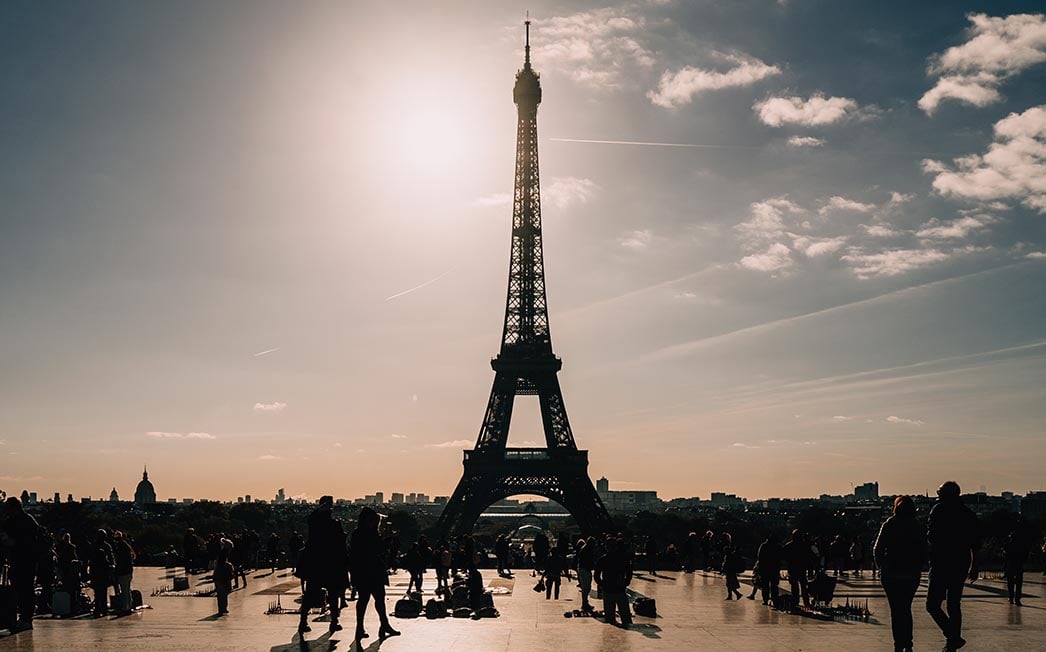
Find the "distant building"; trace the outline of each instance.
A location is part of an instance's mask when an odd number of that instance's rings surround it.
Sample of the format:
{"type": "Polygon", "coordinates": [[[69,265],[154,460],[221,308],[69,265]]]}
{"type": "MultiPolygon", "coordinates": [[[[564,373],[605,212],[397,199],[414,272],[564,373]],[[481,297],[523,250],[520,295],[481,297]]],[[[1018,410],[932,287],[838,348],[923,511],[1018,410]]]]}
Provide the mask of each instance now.
{"type": "Polygon", "coordinates": [[[157,502],[156,493],[153,485],[148,478],[147,468],[144,468],[142,479],[137,485],[134,496],[134,501],[135,505],[140,506],[157,502]]]}
{"type": "Polygon", "coordinates": [[[629,512],[659,509],[663,507],[663,503],[657,496],[657,491],[610,491],[609,482],[604,476],[597,480],[597,493],[609,511],[625,511],[629,512]]]}
{"type": "Polygon", "coordinates": [[[854,490],[854,499],[859,502],[864,501],[879,501],[879,487],[878,482],[869,482],[858,486],[854,490]]]}
{"type": "Polygon", "coordinates": [[[115,487],[113,487],[110,494],[109,498],[109,502],[114,503],[119,502],[119,496],[117,491],[115,487]]]}
{"type": "Polygon", "coordinates": [[[60,495],[59,491],[54,493],[53,502],[58,505],[61,501],[60,495]]]}
{"type": "Polygon", "coordinates": [[[404,493],[397,493],[395,492],[391,494],[390,503],[394,505],[400,505],[404,504],[404,493]]]}
{"type": "Polygon", "coordinates": [[[286,502],[285,489],[280,487],[277,492],[277,493],[273,500],[274,504],[283,504],[286,502]]]}
{"type": "Polygon", "coordinates": [[[710,501],[712,506],[716,508],[722,508],[727,509],[744,507],[746,501],[734,494],[728,494],[721,492],[712,492],[710,501]]]}
{"type": "Polygon", "coordinates": [[[247,503],[251,503],[252,501],[252,497],[250,494],[246,494],[244,497],[244,502],[247,503]]]}

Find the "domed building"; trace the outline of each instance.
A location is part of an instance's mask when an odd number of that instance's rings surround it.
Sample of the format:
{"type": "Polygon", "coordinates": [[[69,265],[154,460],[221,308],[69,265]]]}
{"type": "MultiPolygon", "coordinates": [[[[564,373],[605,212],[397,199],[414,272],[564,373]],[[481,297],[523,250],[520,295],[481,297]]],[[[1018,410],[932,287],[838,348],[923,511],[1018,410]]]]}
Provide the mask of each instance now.
{"type": "Polygon", "coordinates": [[[148,478],[147,467],[143,472],[143,477],[137,486],[134,497],[134,503],[139,506],[157,502],[155,489],[148,478]]]}

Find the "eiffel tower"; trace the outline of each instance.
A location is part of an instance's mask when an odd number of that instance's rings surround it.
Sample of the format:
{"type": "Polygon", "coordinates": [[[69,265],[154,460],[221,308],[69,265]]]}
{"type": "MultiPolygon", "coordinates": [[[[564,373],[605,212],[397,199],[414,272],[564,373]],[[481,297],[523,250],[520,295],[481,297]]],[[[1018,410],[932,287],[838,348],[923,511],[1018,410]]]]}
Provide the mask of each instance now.
{"type": "Polygon", "coordinates": [[[464,473],[435,528],[442,535],[469,533],[483,510],[496,501],[512,495],[529,494],[544,496],[567,508],[586,535],[609,531],[612,522],[587,473],[587,451],[577,449],[566,412],[557,374],[563,362],[552,352],[544,278],[537,141],[537,108],[542,98],[539,77],[530,64],[529,19],[526,23],[525,66],[517,72],[513,95],[518,113],[511,250],[505,320],[500,352],[490,363],[496,374],[475,449],[464,451],[464,473]],[[538,395],[546,444],[545,448],[507,448],[507,444],[514,400],[517,395],[538,395]]]}

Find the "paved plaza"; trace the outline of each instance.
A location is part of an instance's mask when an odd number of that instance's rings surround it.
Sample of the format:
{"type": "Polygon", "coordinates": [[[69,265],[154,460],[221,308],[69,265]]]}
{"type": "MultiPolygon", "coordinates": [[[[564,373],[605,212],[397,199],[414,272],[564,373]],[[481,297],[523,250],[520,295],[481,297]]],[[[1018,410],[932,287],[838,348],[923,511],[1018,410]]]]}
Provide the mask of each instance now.
{"type": "MultiPolygon", "coordinates": [[[[389,652],[426,650],[495,651],[529,651],[555,649],[567,651],[692,650],[763,652],[892,650],[886,600],[871,577],[843,580],[836,591],[836,602],[869,600],[870,621],[821,621],[769,610],[757,600],[726,601],[722,577],[714,574],[666,572],[638,574],[632,585],[636,593],[657,599],[658,618],[636,617],[632,630],[623,630],[590,618],[565,618],[563,613],[580,607],[576,585],[564,581],[560,601],[549,601],[532,590],[535,580],[527,570],[518,572],[514,581],[500,580],[493,571],[483,571],[487,584],[501,592],[494,599],[501,616],[495,619],[391,619],[403,636],[377,640],[378,623],[371,607],[366,625],[372,637],[364,640],[363,650],[389,652]]],[[[43,650],[118,650],[122,652],[166,650],[269,650],[276,652],[351,650],[354,615],[351,605],[343,620],[345,630],[329,636],[324,616],[318,616],[303,644],[296,634],[297,615],[265,615],[267,607],[278,598],[282,606],[293,608],[300,594],[296,580],[285,571],[252,573],[247,589],[234,591],[230,599],[231,616],[216,618],[216,599],[186,595],[150,596],[154,589],[170,584],[172,576],[164,568],[137,568],[134,582],[151,608],[123,618],[36,619],[34,631],[0,638],[0,652],[43,650]]],[[[1027,575],[1023,608],[1008,605],[1003,580],[990,578],[968,589],[964,603],[965,632],[970,652],[1046,651],[1046,578],[1036,573],[1027,575]]],[[[924,585],[915,604],[916,650],[940,650],[943,640],[921,607],[924,585]]],[[[402,572],[392,577],[388,607],[403,594],[408,577],[402,572]]],[[[193,591],[211,588],[204,575],[193,576],[193,591]]],[[[430,592],[435,580],[430,572],[426,578],[430,592]]]]}

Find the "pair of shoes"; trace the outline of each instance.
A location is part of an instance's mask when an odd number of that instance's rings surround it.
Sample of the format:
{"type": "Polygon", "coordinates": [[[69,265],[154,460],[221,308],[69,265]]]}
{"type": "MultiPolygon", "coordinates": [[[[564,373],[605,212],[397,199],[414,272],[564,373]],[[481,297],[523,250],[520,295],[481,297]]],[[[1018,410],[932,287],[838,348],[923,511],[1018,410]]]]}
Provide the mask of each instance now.
{"type": "Polygon", "coordinates": [[[379,630],[379,637],[382,638],[398,636],[402,633],[394,629],[389,625],[382,625],[379,630]]]}
{"type": "Polygon", "coordinates": [[[297,631],[301,634],[302,633],[311,632],[311,627],[305,622],[301,622],[298,627],[297,631]]]}
{"type": "Polygon", "coordinates": [[[368,638],[369,634],[361,629],[357,629],[355,636],[355,640],[357,643],[363,639],[368,638]]]}
{"type": "Polygon", "coordinates": [[[730,601],[733,600],[733,595],[729,593],[725,599],[726,601],[730,601]]]}
{"type": "Polygon", "coordinates": [[[747,597],[747,599],[755,601],[755,597],[754,595],[745,596],[747,597]]]}

